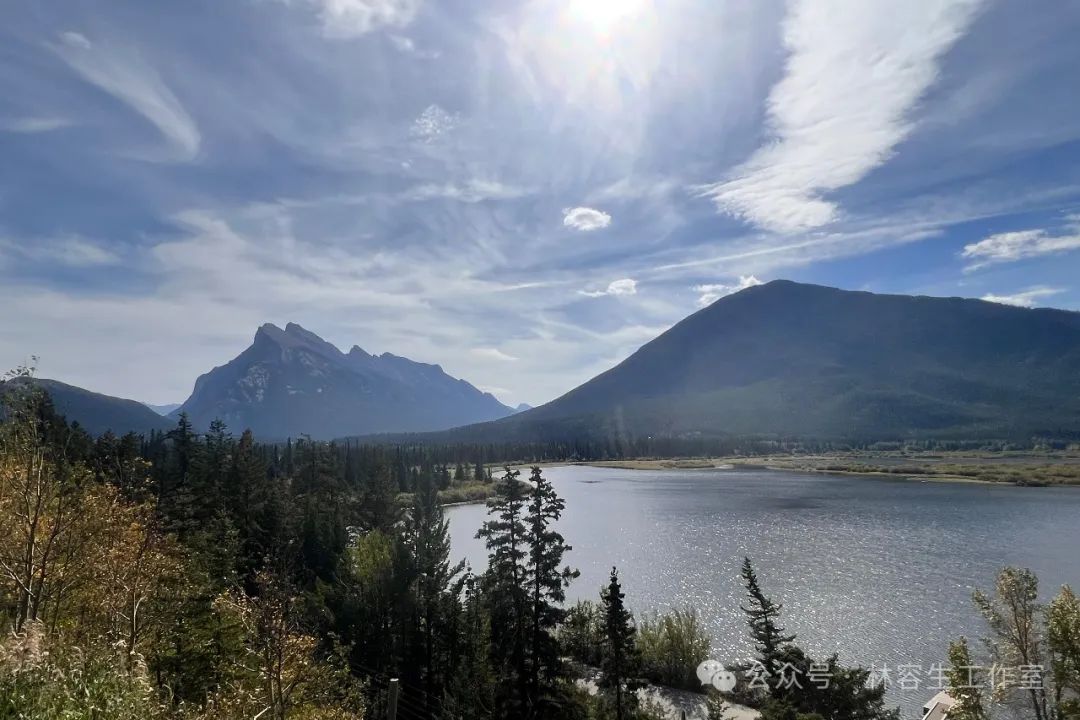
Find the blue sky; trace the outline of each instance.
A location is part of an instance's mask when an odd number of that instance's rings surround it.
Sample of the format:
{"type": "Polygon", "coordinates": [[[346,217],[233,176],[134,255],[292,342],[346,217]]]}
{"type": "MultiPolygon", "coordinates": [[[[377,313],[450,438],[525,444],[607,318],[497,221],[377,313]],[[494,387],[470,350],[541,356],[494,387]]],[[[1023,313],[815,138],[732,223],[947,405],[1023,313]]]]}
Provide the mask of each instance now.
{"type": "Polygon", "coordinates": [[[607,368],[698,307],[748,284],[782,278],[872,291],[977,297],[1025,305],[1080,309],[1080,2],[1061,0],[1041,5],[989,0],[620,0],[221,0],[54,2],[5,3],[0,13],[0,367],[12,367],[38,354],[40,374],[111,394],[163,403],[186,399],[196,376],[240,352],[261,323],[296,321],[336,344],[431,361],[512,403],[547,401],[607,368]]]}

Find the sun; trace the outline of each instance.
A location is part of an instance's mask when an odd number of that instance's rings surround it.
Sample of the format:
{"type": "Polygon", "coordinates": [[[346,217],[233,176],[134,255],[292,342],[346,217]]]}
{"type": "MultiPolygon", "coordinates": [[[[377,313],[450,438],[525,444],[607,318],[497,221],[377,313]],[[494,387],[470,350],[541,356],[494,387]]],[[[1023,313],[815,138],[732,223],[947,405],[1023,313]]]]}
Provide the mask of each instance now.
{"type": "Polygon", "coordinates": [[[640,13],[646,0],[569,0],[571,14],[597,31],[605,33],[613,29],[622,22],[640,13]]]}

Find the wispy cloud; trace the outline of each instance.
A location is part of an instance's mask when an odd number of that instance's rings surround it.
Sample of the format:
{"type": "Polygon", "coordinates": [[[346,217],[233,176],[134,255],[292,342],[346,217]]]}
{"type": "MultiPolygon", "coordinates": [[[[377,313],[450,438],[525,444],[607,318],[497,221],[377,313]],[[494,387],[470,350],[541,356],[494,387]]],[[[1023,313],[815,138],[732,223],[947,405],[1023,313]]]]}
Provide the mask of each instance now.
{"type": "Polygon", "coordinates": [[[155,126],[172,146],[179,160],[192,160],[197,156],[201,142],[201,135],[194,121],[154,69],[133,51],[91,43],[84,35],[69,31],[61,34],[61,42],[53,45],[53,50],[77,73],[85,80],[124,103],[155,126]]]}
{"type": "Polygon", "coordinates": [[[877,3],[854,0],[795,0],[783,25],[784,44],[789,54],[783,79],[772,89],[766,105],[772,139],[732,172],[729,179],[701,188],[700,193],[713,199],[720,209],[760,227],[780,233],[794,233],[828,224],[838,216],[838,207],[825,194],[856,183],[889,158],[897,144],[911,132],[911,110],[937,77],[939,59],[965,32],[979,4],[976,0],[916,0],[883,8],[877,3]]]}
{"type": "Polygon", "coordinates": [[[92,48],[92,44],[86,36],[80,33],[73,31],[65,31],[60,33],[60,37],[63,42],[69,46],[89,50],[92,48]]]}
{"type": "Polygon", "coordinates": [[[1024,291],[1006,295],[988,294],[982,296],[982,300],[990,302],[1020,307],[1031,308],[1037,306],[1040,298],[1048,297],[1062,293],[1064,289],[1041,286],[1037,286],[1024,291]]]}
{"type": "Polygon", "coordinates": [[[635,279],[625,278],[613,281],[603,290],[592,291],[580,290],[579,294],[589,297],[619,296],[634,295],[637,291],[637,283],[635,279]]]}
{"type": "Polygon", "coordinates": [[[563,222],[564,226],[585,232],[606,228],[610,225],[612,219],[609,214],[600,210],[588,207],[565,208],[563,222]]]}
{"type": "Polygon", "coordinates": [[[1012,262],[1028,258],[1067,252],[1080,248],[1080,228],[1073,226],[1068,232],[1053,234],[1044,229],[1034,229],[994,234],[978,242],[965,245],[960,256],[972,262],[966,266],[965,271],[972,271],[992,264],[1012,262]]]}
{"type": "MultiPolygon", "coordinates": [[[[322,24],[324,33],[327,37],[339,39],[349,39],[358,37],[383,28],[398,28],[406,26],[413,21],[421,6],[421,0],[305,0],[306,4],[314,7],[322,24]]],[[[295,4],[295,0],[283,0],[290,4],[295,4]]]]}
{"type": "Polygon", "coordinates": [[[488,200],[502,200],[519,198],[529,193],[525,189],[490,180],[473,179],[462,183],[426,184],[415,187],[404,194],[405,199],[416,201],[434,199],[443,199],[456,200],[466,203],[476,203],[488,200]]]}
{"type": "Polygon", "coordinates": [[[73,122],[67,119],[59,117],[30,117],[7,119],[0,119],[0,131],[27,134],[48,132],[72,126],[73,122]]]}
{"type": "Polygon", "coordinates": [[[517,362],[519,358],[504,352],[498,348],[490,347],[480,347],[471,349],[471,354],[479,358],[504,362],[517,362]]]}
{"type": "Polygon", "coordinates": [[[705,284],[694,286],[693,291],[700,293],[697,303],[699,307],[708,306],[720,298],[763,283],[751,274],[746,276],[740,276],[737,283],[727,284],[705,284]]]}
{"type": "Polygon", "coordinates": [[[0,238],[0,257],[6,256],[29,262],[52,263],[70,267],[84,268],[111,265],[120,262],[121,258],[117,253],[97,243],[81,237],[73,236],[38,239],[30,242],[24,241],[20,242],[0,238]]]}

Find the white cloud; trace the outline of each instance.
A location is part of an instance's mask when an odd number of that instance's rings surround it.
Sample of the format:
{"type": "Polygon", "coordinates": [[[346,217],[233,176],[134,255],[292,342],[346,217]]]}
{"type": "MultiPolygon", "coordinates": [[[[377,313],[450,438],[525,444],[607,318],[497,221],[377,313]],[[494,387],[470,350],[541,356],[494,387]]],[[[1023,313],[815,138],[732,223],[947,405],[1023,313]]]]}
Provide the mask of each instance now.
{"type": "Polygon", "coordinates": [[[479,347],[471,349],[471,354],[477,357],[484,359],[494,360],[502,362],[516,362],[519,358],[492,347],[479,347]]]}
{"type": "Polygon", "coordinates": [[[618,296],[633,295],[637,292],[637,284],[636,280],[627,278],[616,280],[611,282],[605,290],[593,291],[579,291],[579,294],[589,297],[618,296]]]}
{"type": "Polygon", "coordinates": [[[967,29],[979,3],[975,0],[913,0],[883,4],[861,0],[794,0],[783,25],[783,40],[788,53],[784,77],[773,87],[767,102],[767,118],[773,138],[723,181],[699,189],[701,194],[712,198],[721,210],[775,233],[794,233],[825,225],[838,217],[837,204],[825,198],[827,193],[854,184],[889,159],[896,145],[910,133],[912,109],[938,76],[938,60],[967,29]]]}
{"type": "Polygon", "coordinates": [[[995,234],[980,241],[966,245],[961,253],[962,258],[974,261],[964,269],[970,271],[992,264],[1010,262],[1028,258],[1071,251],[1080,248],[1080,228],[1064,234],[1052,235],[1043,229],[1035,229],[995,234]]]}
{"type": "Polygon", "coordinates": [[[421,0],[308,0],[309,4],[315,6],[327,37],[342,39],[351,39],[379,29],[391,27],[403,27],[412,22],[420,8],[421,0]]]}
{"type": "Polygon", "coordinates": [[[47,132],[71,126],[72,122],[63,117],[29,117],[6,120],[0,120],[0,131],[29,134],[47,132]]]}
{"type": "Polygon", "coordinates": [[[431,104],[415,119],[410,129],[410,135],[424,142],[431,142],[456,128],[459,123],[459,117],[455,114],[451,114],[437,104],[431,104]]]}
{"type": "Polygon", "coordinates": [[[1061,293],[1063,289],[1040,286],[1031,288],[1027,290],[1009,295],[986,294],[981,299],[988,302],[1010,305],[1020,307],[1030,308],[1034,307],[1038,304],[1037,300],[1043,297],[1047,297],[1061,293]]]}
{"type": "Polygon", "coordinates": [[[65,31],[60,34],[61,40],[66,44],[72,47],[88,50],[92,48],[92,43],[83,35],[77,32],[71,31],[65,31]]]}
{"type": "Polygon", "coordinates": [[[564,216],[563,225],[584,232],[592,231],[608,227],[612,218],[608,213],[589,207],[564,208],[564,216]]]}
{"type": "Polygon", "coordinates": [[[426,184],[415,187],[404,194],[405,199],[421,201],[431,199],[445,199],[456,200],[466,203],[476,203],[488,200],[500,200],[520,198],[528,193],[524,189],[504,184],[498,181],[472,179],[462,184],[426,184]]]}
{"type": "Polygon", "coordinates": [[[738,282],[733,284],[706,284],[695,286],[693,291],[700,293],[697,306],[702,307],[708,306],[720,298],[763,283],[758,278],[752,275],[746,276],[740,276],[738,282]]]}
{"type": "Polygon", "coordinates": [[[117,49],[92,45],[85,37],[77,33],[67,32],[61,35],[62,43],[53,46],[54,51],[77,73],[85,80],[124,103],[154,125],[173,146],[182,160],[192,160],[198,153],[201,142],[201,135],[194,121],[155,71],[136,54],[117,49]]]}

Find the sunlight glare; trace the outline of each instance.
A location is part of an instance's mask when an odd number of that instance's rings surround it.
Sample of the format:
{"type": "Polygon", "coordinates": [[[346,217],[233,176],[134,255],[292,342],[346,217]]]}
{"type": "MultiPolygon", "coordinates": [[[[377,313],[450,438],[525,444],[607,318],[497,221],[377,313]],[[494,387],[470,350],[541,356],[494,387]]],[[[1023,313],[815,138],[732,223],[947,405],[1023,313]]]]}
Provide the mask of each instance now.
{"type": "Polygon", "coordinates": [[[595,30],[604,33],[611,30],[621,22],[639,14],[643,7],[645,0],[570,0],[570,10],[575,17],[588,24],[595,30]]]}

